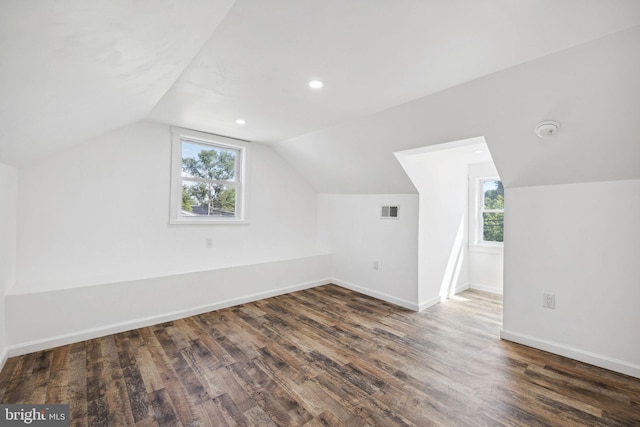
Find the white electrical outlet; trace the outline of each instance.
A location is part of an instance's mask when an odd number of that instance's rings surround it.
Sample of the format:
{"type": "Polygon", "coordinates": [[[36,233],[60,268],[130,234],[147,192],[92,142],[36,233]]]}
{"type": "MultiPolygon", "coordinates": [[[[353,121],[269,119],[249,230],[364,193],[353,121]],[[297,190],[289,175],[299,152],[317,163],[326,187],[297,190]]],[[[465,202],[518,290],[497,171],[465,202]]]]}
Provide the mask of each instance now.
{"type": "Polygon", "coordinates": [[[208,236],[205,240],[205,247],[208,248],[212,248],[213,246],[213,238],[209,237],[208,236]]]}
{"type": "Polygon", "coordinates": [[[378,270],[378,265],[379,267],[378,261],[373,261],[373,268],[374,270],[378,270]]]}
{"type": "Polygon", "coordinates": [[[555,309],[556,303],[555,298],[555,294],[543,294],[543,307],[546,308],[555,309]]]}

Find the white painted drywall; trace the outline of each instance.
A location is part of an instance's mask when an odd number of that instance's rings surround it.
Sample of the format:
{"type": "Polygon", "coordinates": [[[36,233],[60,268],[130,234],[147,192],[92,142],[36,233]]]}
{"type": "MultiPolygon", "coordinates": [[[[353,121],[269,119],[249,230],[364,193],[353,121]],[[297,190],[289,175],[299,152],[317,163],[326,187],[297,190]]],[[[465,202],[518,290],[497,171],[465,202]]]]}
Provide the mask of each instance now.
{"type": "MultiPolygon", "coordinates": [[[[18,200],[18,279],[10,294],[20,294],[135,280],[300,257],[317,254],[316,227],[316,194],[270,147],[252,143],[251,190],[249,203],[250,225],[169,225],[170,154],[171,134],[168,126],[147,122],[138,122],[20,170],[18,200]],[[205,248],[205,238],[213,238],[213,248],[205,248]]],[[[258,281],[253,292],[261,292],[261,285],[258,281]]]]}
{"type": "Polygon", "coordinates": [[[483,138],[475,138],[467,141],[460,141],[441,145],[440,150],[434,151],[432,147],[395,153],[398,159],[420,195],[419,228],[419,303],[421,310],[434,304],[468,286],[469,279],[468,266],[467,230],[468,202],[468,185],[467,164],[476,147],[487,148],[483,138]]]}
{"type": "Polygon", "coordinates": [[[507,188],[505,196],[508,212],[505,218],[504,313],[502,337],[632,375],[640,378],[640,311],[638,307],[640,294],[640,180],[615,181],[516,188],[507,188]],[[556,310],[542,308],[543,293],[556,294],[556,310]]]}
{"type": "Polygon", "coordinates": [[[10,355],[17,355],[176,319],[327,283],[331,268],[331,255],[318,255],[291,259],[147,279],[7,296],[7,322],[10,327],[7,334],[10,355]]]}
{"type": "Polygon", "coordinates": [[[0,56],[3,60],[0,72],[0,92],[3,96],[0,106],[0,127],[3,139],[0,143],[0,160],[15,166],[29,165],[36,159],[42,159],[54,153],[71,147],[80,142],[144,118],[171,87],[202,48],[233,5],[234,0],[185,0],[178,2],[171,0],[157,0],[152,3],[138,2],[106,2],[80,3],[72,1],[16,2],[0,2],[0,56]]]}
{"type": "Polygon", "coordinates": [[[17,279],[8,281],[6,301],[7,315],[7,342],[10,354],[18,354],[176,318],[328,282],[331,274],[331,256],[318,250],[316,193],[271,148],[258,144],[252,144],[249,208],[249,225],[169,225],[169,209],[171,133],[168,126],[147,122],[138,122],[20,170],[17,188],[17,236],[17,279]],[[213,238],[213,248],[206,248],[205,238],[213,238]]]}
{"type": "MultiPolygon", "coordinates": [[[[534,59],[639,24],[640,6],[635,0],[617,0],[614,8],[605,1],[590,1],[587,8],[583,0],[539,1],[532,5],[498,0],[472,1],[410,1],[368,0],[362,3],[340,0],[306,1],[272,0],[267,2],[237,1],[216,31],[150,115],[155,120],[256,141],[278,141],[356,119],[534,59]],[[305,82],[312,78],[319,78],[327,83],[321,91],[310,91],[305,82]],[[248,118],[250,126],[236,126],[233,121],[240,116],[248,118]]],[[[310,163],[324,163],[328,172],[317,179],[333,182],[332,171],[341,176],[332,192],[344,192],[340,189],[355,183],[346,179],[360,155],[347,159],[348,167],[339,171],[334,163],[343,156],[332,149],[328,157],[320,147],[319,156],[310,163]]],[[[369,139],[353,140],[343,135],[342,143],[358,145],[359,150],[373,151],[369,139]]],[[[391,192],[368,184],[360,193],[391,192]]],[[[386,181],[385,176],[364,175],[378,184],[386,181]]],[[[356,170],[383,160],[367,158],[356,170]]],[[[418,126],[432,118],[416,115],[418,126]]],[[[406,131],[390,125],[390,133],[406,131]]],[[[388,170],[390,161],[381,170],[374,167],[370,171],[388,170]]]]}
{"type": "Polygon", "coordinates": [[[601,181],[640,178],[640,119],[640,48],[640,26],[626,31],[550,55],[375,113],[301,135],[276,144],[276,150],[306,177],[319,193],[410,193],[414,189],[403,170],[388,153],[454,141],[480,135],[485,136],[505,187],[601,181]],[[540,140],[532,130],[539,121],[557,119],[561,124],[561,130],[552,140],[540,140]],[[603,149],[602,141],[607,141],[607,149],[603,149]],[[366,151],[366,161],[361,160],[366,151]]]}
{"type": "Polygon", "coordinates": [[[16,215],[17,211],[16,207],[17,199],[18,175],[18,169],[0,163],[0,370],[6,359],[7,349],[6,328],[7,322],[5,306],[5,293],[6,289],[10,288],[15,279],[16,271],[16,215]]]}
{"type": "Polygon", "coordinates": [[[417,284],[418,280],[418,196],[411,194],[382,194],[368,195],[318,194],[318,228],[319,238],[326,251],[333,253],[333,277],[336,284],[415,310],[418,306],[417,284]],[[399,219],[381,219],[381,209],[382,205],[399,205],[399,219]],[[378,261],[378,270],[374,269],[373,264],[378,261]]]}
{"type": "Polygon", "coordinates": [[[499,250],[484,250],[481,248],[476,247],[469,249],[469,288],[500,294],[503,294],[503,252],[499,250]]]}
{"type": "Polygon", "coordinates": [[[493,162],[485,162],[487,163],[470,164],[468,167],[469,185],[469,196],[468,200],[469,212],[469,250],[468,255],[469,287],[481,290],[500,294],[503,293],[503,248],[477,245],[476,227],[477,221],[477,195],[476,188],[478,179],[499,177],[498,173],[493,162]]]}

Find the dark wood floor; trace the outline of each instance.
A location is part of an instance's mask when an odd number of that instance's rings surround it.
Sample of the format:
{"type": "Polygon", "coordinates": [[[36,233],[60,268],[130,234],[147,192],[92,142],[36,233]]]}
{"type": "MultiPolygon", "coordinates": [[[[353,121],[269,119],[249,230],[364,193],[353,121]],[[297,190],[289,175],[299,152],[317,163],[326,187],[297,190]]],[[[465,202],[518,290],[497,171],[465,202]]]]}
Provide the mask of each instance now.
{"type": "Polygon", "coordinates": [[[465,291],[459,297],[416,313],[334,286],[328,285],[167,323],[9,359],[0,375],[0,403],[70,403],[72,425],[213,426],[239,425],[344,426],[438,425],[449,426],[543,425],[640,426],[640,380],[500,340],[501,298],[477,291],[465,291]]]}

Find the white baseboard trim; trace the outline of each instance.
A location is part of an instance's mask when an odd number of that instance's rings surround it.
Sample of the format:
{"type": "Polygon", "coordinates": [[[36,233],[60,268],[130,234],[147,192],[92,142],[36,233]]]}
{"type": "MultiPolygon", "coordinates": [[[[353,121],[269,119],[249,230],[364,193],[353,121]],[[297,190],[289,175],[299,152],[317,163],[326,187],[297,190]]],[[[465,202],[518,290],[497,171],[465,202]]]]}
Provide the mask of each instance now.
{"type": "Polygon", "coordinates": [[[418,307],[418,311],[421,312],[429,307],[430,307],[441,302],[443,297],[437,296],[425,301],[421,302],[418,307]]]}
{"type": "Polygon", "coordinates": [[[470,284],[468,283],[460,285],[458,285],[454,290],[454,294],[457,294],[466,290],[470,288],[470,284]]]}
{"type": "Polygon", "coordinates": [[[378,299],[415,311],[419,311],[419,305],[410,301],[380,292],[359,286],[349,282],[334,278],[333,277],[332,283],[347,289],[378,299]]]}
{"type": "Polygon", "coordinates": [[[109,325],[103,327],[88,329],[69,334],[61,335],[39,340],[32,341],[10,346],[5,350],[5,361],[7,353],[10,357],[21,355],[96,338],[162,323],[217,310],[259,300],[332,283],[331,279],[324,279],[249,295],[209,304],[172,312],[109,325]]]}
{"type": "Polygon", "coordinates": [[[481,284],[477,283],[469,283],[468,287],[472,289],[488,292],[501,295],[503,294],[503,288],[498,286],[481,284]]]}
{"type": "Polygon", "coordinates": [[[3,369],[6,362],[8,358],[8,352],[7,348],[3,348],[1,353],[0,354],[0,371],[3,369]]]}
{"type": "Polygon", "coordinates": [[[634,377],[640,378],[640,365],[624,361],[557,343],[518,333],[502,329],[499,336],[503,339],[573,359],[582,362],[634,377]]]}

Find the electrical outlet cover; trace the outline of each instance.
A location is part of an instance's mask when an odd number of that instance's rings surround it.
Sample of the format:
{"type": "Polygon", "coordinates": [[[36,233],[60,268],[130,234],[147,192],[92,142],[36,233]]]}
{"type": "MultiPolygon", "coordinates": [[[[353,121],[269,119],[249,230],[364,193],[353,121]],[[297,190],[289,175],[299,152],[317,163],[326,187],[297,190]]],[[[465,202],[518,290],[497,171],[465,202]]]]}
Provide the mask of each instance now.
{"type": "Polygon", "coordinates": [[[546,308],[555,309],[555,294],[543,294],[543,307],[546,308]]]}

